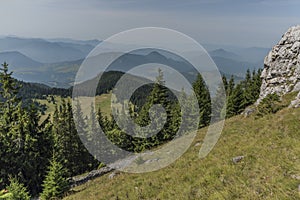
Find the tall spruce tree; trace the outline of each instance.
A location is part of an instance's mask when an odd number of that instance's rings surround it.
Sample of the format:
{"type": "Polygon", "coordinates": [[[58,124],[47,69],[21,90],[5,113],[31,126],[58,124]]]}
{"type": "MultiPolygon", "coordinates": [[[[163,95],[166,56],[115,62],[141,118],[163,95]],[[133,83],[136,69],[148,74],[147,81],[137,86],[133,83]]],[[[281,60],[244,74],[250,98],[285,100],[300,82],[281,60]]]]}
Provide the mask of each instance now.
{"type": "Polygon", "coordinates": [[[199,106],[199,112],[200,118],[199,127],[203,127],[209,124],[211,116],[211,103],[210,94],[208,89],[201,75],[202,74],[198,74],[196,81],[193,84],[193,88],[197,98],[199,106]]]}
{"type": "Polygon", "coordinates": [[[161,69],[158,69],[158,75],[154,84],[151,92],[147,99],[146,103],[143,107],[141,113],[139,114],[139,118],[147,122],[147,124],[142,124],[147,126],[150,121],[150,115],[155,116],[153,119],[152,123],[153,123],[155,127],[159,127],[162,125],[160,120],[159,122],[158,119],[162,117],[166,117],[166,122],[164,127],[162,131],[161,131],[157,134],[158,140],[163,141],[165,141],[171,139],[174,135],[174,134],[169,127],[171,126],[172,122],[172,109],[171,107],[172,103],[169,98],[168,94],[168,90],[165,86],[165,83],[163,73],[161,69]],[[164,108],[165,112],[165,113],[151,113],[150,108],[156,104],[160,105],[164,108]],[[162,115],[158,117],[158,114],[162,115]]]}
{"type": "Polygon", "coordinates": [[[259,98],[260,90],[262,82],[261,76],[262,70],[263,69],[258,69],[257,72],[254,70],[253,69],[252,76],[252,91],[253,103],[259,98]]]}
{"type": "Polygon", "coordinates": [[[225,91],[228,91],[228,88],[229,84],[225,75],[222,76],[222,80],[224,87],[225,91]]]}
{"type": "Polygon", "coordinates": [[[84,122],[83,122],[81,109],[74,112],[75,118],[81,122],[82,127],[78,126],[76,127],[75,125],[72,107],[70,100],[66,102],[63,98],[60,107],[56,108],[54,113],[53,120],[54,125],[53,127],[53,131],[55,143],[55,150],[57,153],[57,159],[60,161],[70,174],[70,176],[77,175],[85,172],[94,168],[97,164],[96,160],[92,157],[82,143],[79,136],[77,132],[77,128],[82,128],[85,132],[84,122]]]}
{"type": "Polygon", "coordinates": [[[248,69],[246,73],[245,80],[241,81],[243,82],[241,83],[244,91],[243,92],[243,98],[242,105],[240,105],[244,108],[245,108],[253,103],[254,99],[252,91],[253,91],[253,83],[250,70],[248,69]]]}
{"type": "Polygon", "coordinates": [[[235,115],[240,114],[243,110],[244,108],[242,102],[243,104],[243,89],[242,84],[238,84],[234,89],[232,93],[228,98],[227,108],[227,112],[226,116],[229,117],[231,117],[235,115]]]}
{"type": "Polygon", "coordinates": [[[226,91],[226,93],[227,97],[231,96],[232,93],[235,87],[235,83],[234,78],[232,75],[229,81],[228,80],[228,85],[226,91]]]}
{"type": "Polygon", "coordinates": [[[66,170],[62,164],[56,159],[55,154],[54,154],[52,159],[50,163],[49,170],[47,174],[43,183],[43,190],[40,196],[40,198],[44,200],[53,199],[60,199],[63,195],[69,188],[69,184],[67,178],[68,178],[68,174],[66,170]]]}
{"type": "Polygon", "coordinates": [[[229,89],[227,80],[225,76],[223,76],[222,79],[222,83],[218,86],[217,91],[215,95],[212,99],[212,105],[213,109],[212,112],[212,116],[214,120],[224,119],[226,115],[226,104],[224,103],[227,103],[227,93],[228,89],[229,89]]]}

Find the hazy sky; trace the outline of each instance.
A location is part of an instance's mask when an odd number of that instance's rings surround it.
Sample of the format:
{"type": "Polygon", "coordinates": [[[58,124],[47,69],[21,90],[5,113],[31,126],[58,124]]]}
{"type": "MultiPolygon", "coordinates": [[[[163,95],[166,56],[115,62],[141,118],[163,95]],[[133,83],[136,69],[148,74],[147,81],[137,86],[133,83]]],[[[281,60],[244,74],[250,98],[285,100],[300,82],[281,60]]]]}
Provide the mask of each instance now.
{"type": "Polygon", "coordinates": [[[0,0],[0,35],[13,35],[25,37],[59,38],[64,37],[78,39],[104,39],[112,35],[125,30],[138,27],[151,26],[156,26],[174,29],[184,33],[192,37],[201,43],[205,43],[226,44],[244,46],[259,46],[270,47],[277,42],[288,28],[293,25],[300,24],[300,0],[0,0]]]}

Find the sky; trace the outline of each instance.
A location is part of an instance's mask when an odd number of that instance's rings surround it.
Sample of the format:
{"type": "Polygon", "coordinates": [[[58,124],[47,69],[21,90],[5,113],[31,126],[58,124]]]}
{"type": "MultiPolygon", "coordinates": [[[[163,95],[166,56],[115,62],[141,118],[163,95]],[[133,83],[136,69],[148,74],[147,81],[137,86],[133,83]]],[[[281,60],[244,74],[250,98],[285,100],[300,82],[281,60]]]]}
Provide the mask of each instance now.
{"type": "Polygon", "coordinates": [[[300,24],[300,0],[294,0],[179,0],[0,0],[0,36],[12,35],[20,37],[49,38],[97,39],[103,40],[122,31],[134,28],[143,27],[161,27],[173,29],[181,32],[193,38],[201,44],[217,44],[250,47],[256,46],[261,47],[271,47],[279,41],[283,33],[290,27],[294,25],[300,24]]]}

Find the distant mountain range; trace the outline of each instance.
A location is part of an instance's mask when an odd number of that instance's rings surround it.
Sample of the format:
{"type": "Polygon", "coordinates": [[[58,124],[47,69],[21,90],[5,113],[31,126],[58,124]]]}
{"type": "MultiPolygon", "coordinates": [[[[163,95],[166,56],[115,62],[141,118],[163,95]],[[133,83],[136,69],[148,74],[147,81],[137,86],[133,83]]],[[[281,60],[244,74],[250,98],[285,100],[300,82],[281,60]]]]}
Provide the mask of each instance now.
{"type": "MultiPolygon", "coordinates": [[[[26,81],[42,83],[54,87],[69,87],[73,84],[76,73],[84,59],[94,47],[102,41],[96,40],[89,40],[85,41],[81,40],[65,39],[46,39],[7,37],[2,37],[0,40],[0,63],[6,61],[14,72],[14,76],[19,79],[26,81]]],[[[257,69],[263,67],[263,60],[269,50],[268,48],[251,47],[253,48],[227,47],[231,50],[224,49],[221,45],[219,48],[213,45],[203,45],[211,51],[208,52],[218,67],[221,72],[227,75],[234,75],[241,78],[245,73],[247,69],[257,69]]],[[[187,75],[193,74],[192,66],[188,63],[162,51],[156,51],[148,50],[143,52],[127,54],[121,57],[110,66],[112,70],[126,71],[134,65],[140,65],[148,62],[164,64],[170,66],[187,75]]]]}
{"type": "Polygon", "coordinates": [[[42,63],[54,63],[59,62],[76,60],[84,58],[100,41],[95,40],[93,41],[79,41],[63,39],[56,39],[51,40],[39,39],[24,38],[10,37],[0,38],[0,52],[13,51],[17,51],[32,59],[42,63]]]}

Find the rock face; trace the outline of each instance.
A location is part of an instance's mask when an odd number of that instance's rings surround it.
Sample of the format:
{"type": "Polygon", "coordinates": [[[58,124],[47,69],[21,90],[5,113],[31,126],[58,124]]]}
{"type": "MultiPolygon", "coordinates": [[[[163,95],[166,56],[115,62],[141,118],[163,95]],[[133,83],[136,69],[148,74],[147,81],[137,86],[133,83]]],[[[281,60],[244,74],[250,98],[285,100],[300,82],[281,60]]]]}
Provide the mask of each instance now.
{"type": "MultiPolygon", "coordinates": [[[[300,91],[300,25],[290,28],[282,37],[278,44],[273,47],[273,48],[265,58],[264,63],[264,68],[261,76],[262,80],[262,84],[260,92],[260,96],[257,102],[257,104],[264,98],[269,94],[277,93],[280,97],[281,96],[290,92],[300,91]]],[[[291,106],[296,107],[300,106],[300,92],[296,99],[291,102],[291,106]]]]}

